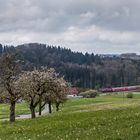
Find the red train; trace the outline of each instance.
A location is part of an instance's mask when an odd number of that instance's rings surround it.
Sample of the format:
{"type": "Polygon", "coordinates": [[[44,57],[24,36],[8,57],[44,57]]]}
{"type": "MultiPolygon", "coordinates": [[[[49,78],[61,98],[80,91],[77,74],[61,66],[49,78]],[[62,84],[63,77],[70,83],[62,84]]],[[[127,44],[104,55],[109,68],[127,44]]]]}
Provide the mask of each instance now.
{"type": "Polygon", "coordinates": [[[102,92],[112,92],[125,91],[136,90],[140,90],[140,86],[127,86],[125,87],[119,87],[109,88],[105,88],[99,90],[102,92]]]}

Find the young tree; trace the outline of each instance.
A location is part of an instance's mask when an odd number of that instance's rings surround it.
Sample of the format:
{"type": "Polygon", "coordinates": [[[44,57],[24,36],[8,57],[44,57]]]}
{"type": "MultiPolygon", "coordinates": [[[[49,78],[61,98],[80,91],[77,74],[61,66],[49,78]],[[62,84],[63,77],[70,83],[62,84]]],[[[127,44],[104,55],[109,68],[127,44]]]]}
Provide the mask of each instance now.
{"type": "Polygon", "coordinates": [[[29,104],[30,109],[31,113],[31,117],[34,118],[36,117],[35,110],[35,109],[39,102],[39,97],[38,93],[40,89],[40,85],[39,87],[38,82],[39,84],[38,79],[39,72],[36,70],[35,70],[31,72],[25,72],[21,75],[19,80],[21,92],[22,92],[22,96],[23,100],[27,101],[29,104]]]}
{"type": "Polygon", "coordinates": [[[41,99],[39,105],[39,115],[41,115],[42,110],[45,105],[48,104],[49,108],[49,113],[52,113],[52,108],[51,108],[53,100],[54,101],[56,94],[54,91],[55,87],[55,82],[57,79],[57,75],[54,69],[51,69],[47,71],[48,75],[47,73],[48,76],[46,80],[46,82],[43,87],[44,94],[41,95],[40,98],[41,99]]]}
{"type": "Polygon", "coordinates": [[[62,78],[60,78],[56,80],[55,83],[54,91],[56,94],[55,98],[54,99],[56,106],[56,111],[60,111],[59,110],[60,103],[63,103],[66,99],[66,97],[68,93],[68,83],[66,83],[66,81],[62,78]]]}
{"type": "Polygon", "coordinates": [[[57,73],[56,73],[54,69],[48,69],[50,70],[46,71],[47,77],[42,81],[47,81],[45,82],[44,83],[44,84],[42,88],[42,92],[40,93],[42,93],[40,97],[39,108],[39,115],[41,115],[42,110],[45,105],[48,104],[49,106],[49,113],[52,113],[52,103],[56,103],[57,107],[57,110],[59,110],[59,106],[61,102],[62,103],[66,98],[67,92],[68,94],[67,89],[67,85],[66,81],[62,78],[61,79],[57,73]]]}
{"type": "Polygon", "coordinates": [[[43,94],[45,94],[47,89],[46,88],[46,84],[50,79],[51,76],[52,78],[53,71],[52,69],[48,69],[44,68],[45,69],[38,70],[34,70],[30,72],[25,72],[22,74],[21,75],[19,80],[20,84],[20,88],[22,93],[22,98],[29,103],[32,118],[35,118],[36,117],[35,112],[35,108],[36,108],[38,104],[39,106],[39,113],[41,116],[41,110],[43,94]]]}
{"type": "Polygon", "coordinates": [[[28,102],[30,107],[32,118],[35,118],[35,109],[37,106],[38,104],[39,108],[39,115],[41,115],[43,107],[47,104],[49,105],[49,113],[53,112],[51,107],[53,102],[59,101],[63,99],[66,92],[65,91],[64,85],[66,85],[66,83],[63,78],[58,78],[58,73],[57,75],[54,69],[50,69],[42,68],[42,69],[29,72],[25,72],[22,74],[21,75],[19,81],[19,86],[21,90],[22,94],[22,98],[28,102]]]}
{"type": "Polygon", "coordinates": [[[43,76],[41,76],[42,78],[40,80],[41,86],[39,94],[38,92],[39,98],[39,115],[43,114],[42,113],[42,110],[44,106],[48,103],[48,97],[49,99],[48,91],[49,91],[51,90],[53,85],[52,86],[53,82],[54,77],[58,74],[56,74],[54,69],[51,68],[51,69],[44,68],[42,69],[40,74],[43,76]]]}
{"type": "Polygon", "coordinates": [[[18,83],[17,81],[19,72],[20,72],[18,61],[16,59],[16,55],[14,54],[7,54],[3,56],[0,59],[0,83],[2,87],[4,92],[2,92],[2,95],[3,99],[4,99],[10,103],[10,122],[15,122],[15,107],[16,103],[19,99],[21,97],[20,92],[20,90],[18,88],[18,83]]]}

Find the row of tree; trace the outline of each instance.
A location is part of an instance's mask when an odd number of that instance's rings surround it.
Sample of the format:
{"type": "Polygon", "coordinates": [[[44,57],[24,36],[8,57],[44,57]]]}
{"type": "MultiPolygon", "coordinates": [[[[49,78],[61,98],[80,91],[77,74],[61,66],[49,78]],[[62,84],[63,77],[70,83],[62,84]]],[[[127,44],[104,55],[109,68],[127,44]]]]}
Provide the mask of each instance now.
{"type": "Polygon", "coordinates": [[[53,102],[55,104],[58,112],[60,103],[64,101],[68,92],[68,85],[65,80],[56,73],[54,69],[50,69],[43,67],[39,69],[35,69],[32,71],[27,71],[21,72],[21,70],[19,66],[21,61],[16,58],[18,57],[14,54],[5,54],[7,55],[3,55],[0,59],[0,96],[2,101],[10,104],[10,122],[14,122],[15,120],[15,107],[17,102],[22,102],[23,100],[28,102],[31,113],[31,117],[35,119],[36,115],[35,110],[38,105],[39,109],[39,115],[41,115],[42,110],[46,104],[49,104],[49,111],[51,114],[51,106],[53,102]]]}

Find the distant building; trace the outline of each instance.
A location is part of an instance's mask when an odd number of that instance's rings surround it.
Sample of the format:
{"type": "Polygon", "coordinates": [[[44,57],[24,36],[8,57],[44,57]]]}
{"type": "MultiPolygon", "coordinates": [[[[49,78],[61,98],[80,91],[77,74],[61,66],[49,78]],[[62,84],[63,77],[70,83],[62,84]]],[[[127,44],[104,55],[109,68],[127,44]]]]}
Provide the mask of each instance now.
{"type": "Polygon", "coordinates": [[[78,91],[76,87],[75,86],[71,86],[69,89],[69,94],[72,95],[77,95],[78,93],[78,91]]]}
{"type": "Polygon", "coordinates": [[[129,59],[136,60],[140,60],[140,55],[138,55],[135,53],[124,53],[123,55],[122,53],[120,57],[124,59],[129,59]]]}
{"type": "Polygon", "coordinates": [[[69,95],[68,93],[67,98],[82,98],[82,96],[78,96],[78,91],[76,87],[75,86],[71,86],[69,89],[69,95]]]}

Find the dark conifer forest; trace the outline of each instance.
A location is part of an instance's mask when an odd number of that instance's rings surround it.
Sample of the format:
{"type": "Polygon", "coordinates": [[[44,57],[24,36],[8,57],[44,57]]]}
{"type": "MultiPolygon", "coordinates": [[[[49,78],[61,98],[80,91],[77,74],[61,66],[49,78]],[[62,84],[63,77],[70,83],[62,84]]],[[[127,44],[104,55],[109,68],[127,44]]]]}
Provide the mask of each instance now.
{"type": "Polygon", "coordinates": [[[129,58],[125,58],[115,55],[111,57],[106,55],[106,57],[102,57],[101,55],[96,55],[92,53],[86,53],[84,54],[80,52],[74,52],[69,49],[63,48],[59,46],[51,46],[43,44],[35,43],[29,43],[31,44],[26,44],[15,46],[6,46],[0,45],[0,55],[4,54],[5,53],[17,53],[18,55],[18,59],[23,61],[22,62],[22,69],[25,70],[31,70],[35,68],[36,67],[46,66],[49,68],[55,68],[58,73],[59,71],[60,75],[64,75],[64,78],[69,82],[78,87],[85,88],[94,88],[99,89],[97,88],[111,87],[122,86],[135,85],[139,85],[140,83],[140,60],[137,60],[129,58]]]}

